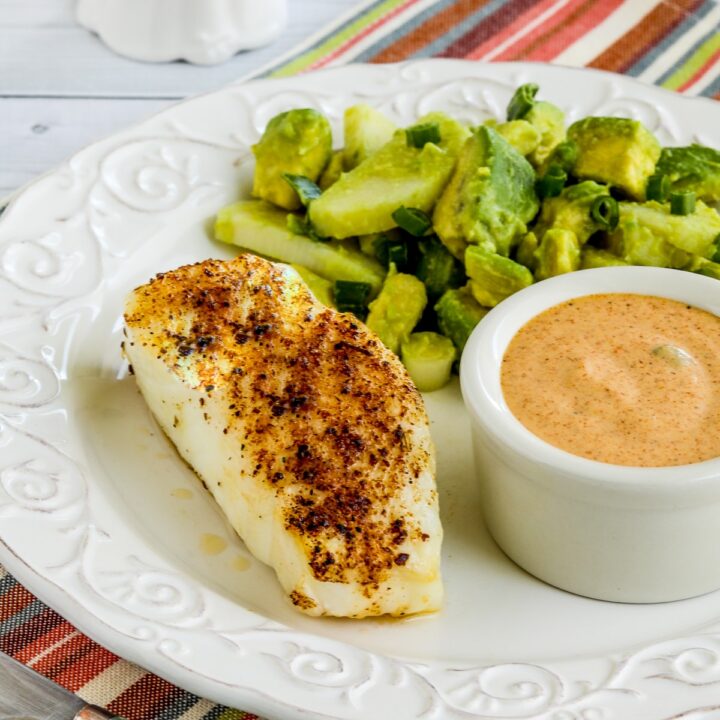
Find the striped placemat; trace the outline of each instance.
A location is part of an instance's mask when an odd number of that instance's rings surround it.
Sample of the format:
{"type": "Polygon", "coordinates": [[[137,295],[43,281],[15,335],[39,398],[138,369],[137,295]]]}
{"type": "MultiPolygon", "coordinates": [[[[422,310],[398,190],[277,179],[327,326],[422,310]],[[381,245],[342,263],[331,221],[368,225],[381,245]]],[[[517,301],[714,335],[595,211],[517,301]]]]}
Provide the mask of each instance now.
{"type": "Polygon", "coordinates": [[[279,77],[352,62],[384,63],[423,57],[463,58],[484,61],[533,61],[602,69],[621,73],[683,93],[720,98],[720,2],[716,0],[373,0],[314,35],[302,46],[252,75],[279,77]]]}
{"type": "MultiPolygon", "coordinates": [[[[308,40],[304,45],[254,74],[258,77],[278,77],[351,62],[390,62],[421,57],[454,57],[490,61],[540,61],[616,71],[684,93],[720,99],[720,0],[369,0],[308,40]]],[[[92,703],[131,720],[238,720],[256,717],[220,706],[194,696],[120,658],[88,639],[58,614],[50,610],[0,567],[0,649],[92,703]]]]}

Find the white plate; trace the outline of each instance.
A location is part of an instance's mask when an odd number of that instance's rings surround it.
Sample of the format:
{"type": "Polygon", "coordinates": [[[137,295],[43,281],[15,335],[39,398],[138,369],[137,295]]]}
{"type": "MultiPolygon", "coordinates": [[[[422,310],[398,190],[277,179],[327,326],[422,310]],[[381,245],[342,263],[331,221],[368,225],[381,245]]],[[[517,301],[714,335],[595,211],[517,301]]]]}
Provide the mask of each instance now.
{"type": "Polygon", "coordinates": [[[435,108],[471,122],[501,116],[514,87],[525,81],[540,82],[542,95],[568,110],[568,121],[593,113],[640,117],[664,143],[702,142],[720,147],[720,105],[704,100],[689,100],[615,75],[537,65],[487,65],[458,61],[422,61],[398,66],[353,66],[287,80],[246,83],[186,102],[138,126],[91,147],[23,190],[3,215],[0,226],[0,561],[36,594],[101,644],[199,695],[272,717],[293,718],[312,716],[367,719],[532,718],[563,720],[714,718],[720,696],[720,593],[667,605],[630,606],[583,599],[546,586],[518,569],[492,543],[482,525],[466,418],[456,384],[426,398],[438,447],[447,603],[439,615],[398,621],[316,620],[299,615],[283,597],[270,571],[250,558],[192,474],[157,429],[120,360],[121,310],[125,293],[159,271],[208,257],[230,257],[230,249],[208,240],[207,229],[216,209],[247,190],[251,171],[248,148],[272,115],[294,106],[318,106],[338,129],[344,107],[360,101],[372,103],[404,124],[435,108]],[[228,548],[212,556],[208,551],[206,534],[222,537],[228,548]]]}

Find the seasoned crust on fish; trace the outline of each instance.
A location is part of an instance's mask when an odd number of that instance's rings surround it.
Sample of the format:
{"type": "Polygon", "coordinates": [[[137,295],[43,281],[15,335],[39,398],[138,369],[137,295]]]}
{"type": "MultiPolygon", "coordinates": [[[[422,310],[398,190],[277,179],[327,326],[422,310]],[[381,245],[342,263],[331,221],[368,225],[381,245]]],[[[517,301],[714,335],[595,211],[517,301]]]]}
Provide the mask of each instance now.
{"type": "Polygon", "coordinates": [[[130,295],[125,316],[128,336],[124,349],[135,370],[140,388],[161,425],[206,484],[256,557],[274,567],[292,602],[304,612],[358,617],[388,613],[398,615],[437,609],[442,595],[439,571],[440,527],[434,478],[434,454],[422,399],[397,357],[351,315],[338,313],[319,304],[292,270],[247,254],[230,261],[207,261],[162,274],[130,295]],[[169,387],[174,403],[158,395],[157,387],[169,387]],[[205,457],[208,444],[222,457],[205,457]]]}

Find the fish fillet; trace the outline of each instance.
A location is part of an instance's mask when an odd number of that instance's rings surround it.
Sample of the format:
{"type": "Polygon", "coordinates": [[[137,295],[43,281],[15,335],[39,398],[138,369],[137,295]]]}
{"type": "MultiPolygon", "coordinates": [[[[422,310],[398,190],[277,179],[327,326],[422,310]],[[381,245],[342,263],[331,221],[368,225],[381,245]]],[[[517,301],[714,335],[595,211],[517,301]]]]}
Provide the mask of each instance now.
{"type": "Polygon", "coordinates": [[[423,402],[398,358],[352,316],[320,305],[292,269],[248,254],[227,262],[210,260],[160,275],[131,293],[127,301],[124,350],[146,402],[179,453],[197,472],[253,555],[273,568],[294,606],[311,615],[362,617],[389,614],[395,616],[437,610],[441,603],[440,550],[442,535],[434,476],[434,452],[423,402]]]}

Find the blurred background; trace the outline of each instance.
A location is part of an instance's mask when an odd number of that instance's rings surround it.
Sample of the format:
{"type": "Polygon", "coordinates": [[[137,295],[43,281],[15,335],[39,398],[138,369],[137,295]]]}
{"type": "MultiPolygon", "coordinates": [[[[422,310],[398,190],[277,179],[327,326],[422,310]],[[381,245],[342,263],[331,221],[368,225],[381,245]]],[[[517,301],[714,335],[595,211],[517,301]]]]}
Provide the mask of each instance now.
{"type": "Polygon", "coordinates": [[[350,9],[363,4],[357,0],[288,0],[288,23],[279,38],[266,47],[240,53],[221,65],[197,66],[182,62],[149,64],[120,57],[107,48],[98,37],[77,24],[75,17],[75,0],[0,0],[0,171],[0,199],[37,175],[50,169],[86,144],[123,128],[187,96],[209,91],[252,73],[277,58],[350,9]]]}

